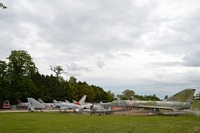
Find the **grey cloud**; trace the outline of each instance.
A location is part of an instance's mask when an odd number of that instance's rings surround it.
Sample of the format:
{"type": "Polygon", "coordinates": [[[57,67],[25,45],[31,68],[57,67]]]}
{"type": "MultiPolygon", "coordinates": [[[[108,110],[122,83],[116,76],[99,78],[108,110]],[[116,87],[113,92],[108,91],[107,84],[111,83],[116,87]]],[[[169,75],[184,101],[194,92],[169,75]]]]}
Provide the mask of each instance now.
{"type": "MultiPolygon", "coordinates": [[[[153,87],[160,88],[172,88],[181,89],[188,85],[196,85],[200,83],[195,81],[195,79],[192,80],[193,72],[189,72],[186,76],[191,78],[186,80],[182,80],[176,84],[176,80],[172,79],[170,82],[154,81],[154,77],[164,76],[164,78],[169,79],[171,78],[161,74],[156,76],[153,74],[148,77],[151,81],[147,79],[140,79],[133,81],[134,75],[130,74],[133,70],[123,66],[119,66],[123,69],[127,69],[128,73],[123,73],[128,78],[117,81],[113,79],[116,75],[109,74],[113,77],[106,76],[99,80],[99,73],[88,73],[95,70],[96,66],[91,69],[88,62],[91,61],[92,65],[96,65],[101,68],[101,73],[117,73],[115,70],[109,71],[103,66],[111,64],[105,62],[114,62],[122,56],[124,60],[117,60],[119,64],[131,57],[129,51],[133,52],[152,53],[158,52],[162,55],[163,53],[178,57],[184,55],[182,64],[179,62],[158,62],[150,64],[143,62],[138,71],[142,69],[151,69],[156,66],[158,68],[165,66],[168,67],[173,66],[177,68],[180,64],[185,72],[184,66],[199,66],[199,51],[200,33],[200,14],[199,1],[195,0],[192,2],[183,1],[185,4],[181,6],[170,2],[156,0],[150,1],[133,1],[129,0],[125,2],[113,0],[106,1],[76,0],[60,0],[59,2],[52,0],[35,1],[27,0],[10,1],[6,0],[1,1],[9,8],[5,10],[1,10],[0,17],[1,21],[0,30],[1,28],[0,37],[0,59],[5,60],[9,55],[11,49],[20,49],[27,50],[39,65],[39,69],[41,73],[45,72],[49,65],[56,64],[65,64],[65,61],[69,62],[66,66],[67,75],[80,76],[85,71],[84,80],[89,81],[86,77],[91,77],[95,84],[103,87],[106,86],[106,81],[109,81],[110,89],[124,87],[129,88],[133,87],[151,91],[153,87]],[[175,17],[171,17],[167,12],[172,12],[175,17]],[[125,81],[125,85],[117,87],[125,81]],[[125,87],[129,83],[135,83],[125,87]],[[169,10],[160,9],[161,7],[169,10]],[[111,79],[114,82],[110,83],[111,79]],[[95,60],[100,58],[102,60],[95,60]],[[161,11],[164,15],[160,14],[161,11]]],[[[181,79],[186,75],[178,77],[181,79]]],[[[186,68],[190,70],[195,68],[186,68]]]]}
{"type": "Polygon", "coordinates": [[[142,10],[134,5],[128,2],[127,3],[105,2],[90,3],[90,7],[86,6],[87,2],[83,4],[79,9],[79,6],[73,6],[78,2],[72,2],[69,4],[64,4],[68,7],[72,6],[76,7],[72,11],[68,11],[61,13],[57,13],[56,19],[51,22],[51,29],[44,29],[44,33],[42,33],[47,40],[56,44],[60,44],[65,49],[70,45],[74,44],[77,47],[83,48],[82,51],[90,51],[90,53],[109,52],[113,50],[118,49],[122,50],[128,47],[141,47],[141,45],[134,44],[136,38],[148,30],[145,25],[145,21],[147,20],[150,13],[146,10],[142,10]],[[56,36],[56,38],[52,38],[52,36],[56,36]],[[141,18],[143,20],[137,20],[141,18]],[[127,39],[131,37],[133,39],[127,39]]]}
{"type": "Polygon", "coordinates": [[[184,63],[183,61],[183,65],[187,66],[196,67],[200,67],[200,51],[194,53],[190,53],[190,54],[184,56],[183,59],[184,63]]]}
{"type": "Polygon", "coordinates": [[[130,54],[126,53],[122,53],[119,55],[127,57],[132,57],[130,54]]]}
{"type": "Polygon", "coordinates": [[[98,67],[102,68],[106,65],[105,64],[103,61],[99,60],[98,59],[97,65],[98,67]]]}
{"type": "Polygon", "coordinates": [[[81,66],[79,66],[75,63],[71,63],[70,65],[66,64],[67,70],[72,71],[83,71],[81,70],[87,71],[91,71],[89,68],[81,66]]]}
{"type": "Polygon", "coordinates": [[[64,74],[67,76],[76,76],[74,77],[78,76],[81,76],[81,72],[68,72],[64,74]]]}
{"type": "MultiPolygon", "coordinates": [[[[167,16],[166,19],[161,19],[161,16],[156,16],[155,15],[154,20],[158,20],[157,21],[156,25],[153,25],[155,29],[159,29],[156,31],[157,30],[152,30],[153,36],[151,36],[152,42],[154,42],[150,45],[146,45],[146,50],[150,50],[152,51],[154,50],[169,54],[184,54],[188,53],[188,49],[191,52],[195,52],[197,47],[199,46],[199,44],[200,38],[196,36],[200,36],[200,25],[199,27],[200,20],[200,16],[199,14],[200,8],[195,8],[197,9],[189,10],[191,11],[181,13],[174,18],[169,18],[172,16],[167,16]],[[166,26],[164,27],[162,29],[162,26],[166,26]]],[[[178,10],[183,10],[184,6],[180,6],[178,10]]]]}
{"type": "MultiPolygon", "coordinates": [[[[29,2],[17,2],[10,6],[14,9],[20,9],[15,13],[13,12],[9,14],[17,14],[16,18],[9,21],[10,22],[14,22],[16,26],[12,28],[9,32],[13,34],[13,38],[17,38],[24,41],[23,39],[26,38],[27,42],[20,42],[23,43],[34,43],[29,40],[32,34],[29,33],[33,30],[28,28],[29,25],[32,25],[36,29],[35,34],[39,36],[38,41],[42,41],[46,43],[53,44],[55,49],[59,49],[60,52],[64,52],[70,55],[80,55],[80,57],[87,57],[91,55],[102,54],[112,55],[113,51],[123,50],[131,48],[142,48],[143,44],[138,44],[137,38],[146,32],[150,31],[149,25],[148,20],[149,22],[150,11],[154,9],[154,4],[152,2],[148,3],[141,7],[136,6],[136,3],[129,1],[125,2],[115,1],[100,2],[84,1],[86,2],[78,1],[63,1],[59,4],[55,2],[44,1],[41,3],[29,2]],[[25,24],[30,24],[23,27],[21,26],[25,24]],[[146,10],[142,10],[143,7],[146,10]],[[31,7],[28,5],[31,4],[31,7]]],[[[10,24],[5,27],[10,27],[11,23],[10,24]]]]}
{"type": "Polygon", "coordinates": [[[155,63],[150,63],[154,66],[159,66],[157,67],[164,66],[173,66],[182,65],[182,62],[153,62],[155,63]]]}

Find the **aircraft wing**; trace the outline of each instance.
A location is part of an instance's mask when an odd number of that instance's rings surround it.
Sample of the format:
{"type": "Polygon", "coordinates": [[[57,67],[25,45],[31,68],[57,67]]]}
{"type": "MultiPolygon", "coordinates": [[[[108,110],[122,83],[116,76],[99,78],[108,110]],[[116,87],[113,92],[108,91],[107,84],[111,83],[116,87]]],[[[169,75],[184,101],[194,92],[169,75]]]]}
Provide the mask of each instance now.
{"type": "Polygon", "coordinates": [[[140,108],[153,109],[161,109],[168,110],[172,110],[176,111],[177,109],[171,107],[163,106],[153,106],[141,105],[137,105],[136,108],[140,108]]]}
{"type": "Polygon", "coordinates": [[[106,110],[82,110],[82,112],[85,112],[93,114],[97,113],[102,114],[106,113],[104,114],[110,114],[116,111],[112,110],[108,110],[104,109],[106,110]]]}
{"type": "Polygon", "coordinates": [[[64,109],[62,110],[67,109],[73,109],[71,107],[65,106],[60,106],[60,109],[64,109]]]}
{"type": "Polygon", "coordinates": [[[94,113],[101,113],[110,114],[116,111],[110,110],[95,110],[94,113]]]}

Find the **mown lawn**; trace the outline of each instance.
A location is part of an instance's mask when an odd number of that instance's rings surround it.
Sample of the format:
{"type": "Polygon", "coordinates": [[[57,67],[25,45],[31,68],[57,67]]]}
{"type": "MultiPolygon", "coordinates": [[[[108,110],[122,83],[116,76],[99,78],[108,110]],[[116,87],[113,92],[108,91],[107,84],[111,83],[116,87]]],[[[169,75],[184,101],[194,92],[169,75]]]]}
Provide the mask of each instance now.
{"type": "Polygon", "coordinates": [[[191,108],[193,109],[197,108],[200,109],[200,100],[194,100],[194,102],[195,103],[191,104],[191,108]]]}
{"type": "Polygon", "coordinates": [[[78,115],[62,113],[54,112],[37,112],[31,113],[26,112],[22,113],[0,113],[0,133],[59,133],[136,133],[178,133],[200,133],[200,117],[190,116],[174,116],[176,117],[168,116],[114,116],[110,115],[102,116],[92,115],[94,116],[84,115],[78,115]]]}

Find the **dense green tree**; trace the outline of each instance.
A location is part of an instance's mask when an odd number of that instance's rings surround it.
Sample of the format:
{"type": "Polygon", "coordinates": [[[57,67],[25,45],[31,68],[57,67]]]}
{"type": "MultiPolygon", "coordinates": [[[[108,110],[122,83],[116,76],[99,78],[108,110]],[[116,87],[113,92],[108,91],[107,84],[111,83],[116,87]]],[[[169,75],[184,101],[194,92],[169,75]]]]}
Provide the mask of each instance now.
{"type": "Polygon", "coordinates": [[[92,89],[93,88],[95,95],[94,101],[97,102],[104,101],[102,102],[106,101],[106,102],[110,100],[108,100],[108,96],[107,92],[104,91],[103,88],[99,87],[100,86],[91,85],[92,89]]]}
{"type": "Polygon", "coordinates": [[[123,100],[128,100],[130,99],[126,97],[122,94],[118,94],[117,97],[118,99],[123,100]]]}
{"type": "Polygon", "coordinates": [[[133,96],[139,100],[152,101],[160,101],[160,99],[154,94],[152,95],[144,95],[146,96],[139,95],[135,95],[133,96]]]}
{"type": "Polygon", "coordinates": [[[86,97],[87,101],[91,102],[94,101],[95,95],[93,88],[90,86],[85,82],[80,82],[79,80],[77,88],[79,96],[79,98],[77,100],[81,98],[83,95],[87,95],[87,99],[86,97]]]}
{"type": "Polygon", "coordinates": [[[31,79],[31,74],[32,76],[35,72],[36,74],[37,69],[31,57],[26,51],[22,50],[13,50],[10,55],[7,59],[9,60],[7,69],[8,79],[10,83],[11,95],[10,97],[12,100],[25,97],[31,96],[31,94],[37,91],[37,90],[32,80],[31,79]]]}
{"type": "Polygon", "coordinates": [[[165,95],[164,99],[167,99],[168,97],[168,95],[165,95]]]}
{"type": "Polygon", "coordinates": [[[131,97],[135,95],[135,92],[132,90],[127,89],[122,92],[123,93],[123,97],[127,99],[131,99],[131,97]]]}
{"type": "Polygon", "coordinates": [[[108,101],[113,101],[115,98],[114,92],[113,94],[110,90],[108,92],[107,90],[108,101]]]}
{"type": "Polygon", "coordinates": [[[128,100],[132,98],[135,94],[136,93],[132,90],[127,89],[123,91],[122,94],[118,94],[117,97],[122,100],[128,100]]]}
{"type": "Polygon", "coordinates": [[[11,95],[9,88],[10,88],[10,83],[7,77],[7,63],[5,61],[1,61],[0,59],[0,100],[9,99],[11,95]]]}
{"type": "Polygon", "coordinates": [[[26,51],[22,50],[13,50],[10,55],[7,59],[9,60],[8,65],[8,69],[9,75],[13,78],[25,77],[29,77],[33,74],[37,72],[37,67],[36,67],[34,62],[33,62],[31,57],[26,51]]]}
{"type": "Polygon", "coordinates": [[[64,69],[60,66],[51,66],[50,64],[50,70],[51,70],[56,74],[56,78],[60,80],[64,79],[60,76],[63,72],[64,74],[64,69]]]}
{"type": "Polygon", "coordinates": [[[52,100],[49,93],[50,92],[50,88],[48,86],[47,88],[48,81],[46,80],[46,76],[44,75],[42,75],[38,72],[37,72],[31,76],[31,78],[33,81],[35,85],[38,90],[36,93],[38,93],[34,96],[31,96],[35,98],[40,98],[45,101],[52,102],[52,100]]]}
{"type": "Polygon", "coordinates": [[[7,7],[1,3],[0,4],[0,9],[2,7],[4,9],[8,8],[7,7]]]}
{"type": "Polygon", "coordinates": [[[94,101],[98,102],[103,101],[112,101],[114,98],[114,94],[109,91],[107,92],[103,90],[103,88],[93,85],[89,85],[85,82],[78,82],[77,84],[77,79],[74,77],[70,77],[69,81],[63,79],[60,75],[64,70],[59,66],[54,67],[50,66],[52,71],[53,71],[57,74],[55,76],[51,75],[44,75],[39,73],[37,68],[32,60],[31,56],[27,52],[23,50],[13,50],[7,59],[10,62],[6,63],[5,61],[0,61],[0,100],[4,100],[9,99],[13,103],[18,98],[23,101],[26,101],[28,96],[35,98],[35,99],[40,98],[47,102],[52,102],[53,99],[60,100],[67,100],[71,101],[80,99],[83,95],[87,95],[86,101],[92,102],[94,101]]]}
{"type": "Polygon", "coordinates": [[[75,100],[79,98],[79,96],[77,88],[77,79],[75,77],[71,76],[68,82],[69,82],[70,91],[69,91],[71,94],[69,98],[69,100],[71,100],[75,99],[75,100]]]}
{"type": "Polygon", "coordinates": [[[128,90],[128,89],[124,91],[123,90],[123,94],[118,94],[117,97],[122,100],[139,100],[154,101],[160,101],[160,100],[155,94],[146,96],[147,95],[144,96],[140,95],[136,95],[134,91],[132,90],[128,90]]]}

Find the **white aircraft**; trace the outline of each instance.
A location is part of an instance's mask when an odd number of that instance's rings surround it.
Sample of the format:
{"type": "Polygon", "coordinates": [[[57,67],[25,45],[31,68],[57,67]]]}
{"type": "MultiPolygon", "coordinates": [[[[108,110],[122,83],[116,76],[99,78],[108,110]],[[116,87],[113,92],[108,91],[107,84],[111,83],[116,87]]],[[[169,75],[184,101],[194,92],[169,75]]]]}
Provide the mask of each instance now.
{"type": "Polygon", "coordinates": [[[33,98],[27,98],[28,102],[28,108],[29,112],[34,112],[35,109],[41,109],[41,110],[45,108],[45,106],[44,105],[40,103],[36,100],[33,98]]]}
{"type": "Polygon", "coordinates": [[[27,108],[28,106],[28,102],[25,102],[25,103],[18,99],[17,100],[17,104],[18,102],[17,106],[21,108],[27,108]]]}
{"type": "MultiPolygon", "coordinates": [[[[21,100],[17,99],[17,104],[18,102],[17,106],[18,108],[23,109],[28,108],[29,104],[28,102],[22,102],[21,100]]],[[[53,107],[51,105],[54,103],[44,103],[42,99],[40,98],[38,98],[38,102],[39,102],[44,105],[46,109],[49,109],[53,107]]]]}
{"type": "Polygon", "coordinates": [[[84,95],[78,102],[74,100],[73,99],[73,103],[79,105],[83,105],[84,104],[86,99],[86,95],[84,95]]]}
{"type": "Polygon", "coordinates": [[[104,114],[110,114],[116,111],[119,111],[117,110],[114,111],[113,109],[112,111],[110,107],[107,109],[103,107],[100,103],[94,103],[92,104],[87,104],[83,106],[86,106],[84,107],[88,109],[84,110],[83,111],[83,112],[87,112],[91,114],[90,115],[97,113],[100,115],[102,114],[106,115],[104,114]],[[89,105],[89,109],[88,107],[89,105]]]}
{"type": "Polygon", "coordinates": [[[75,113],[76,112],[77,112],[84,109],[86,107],[82,106],[84,103],[86,99],[86,95],[84,95],[79,101],[75,103],[71,103],[67,101],[67,102],[58,101],[58,103],[56,100],[52,100],[55,102],[51,105],[55,108],[59,108],[61,111],[62,109],[66,111],[66,109],[73,109],[75,113]]]}
{"type": "Polygon", "coordinates": [[[54,103],[44,103],[42,99],[40,98],[38,98],[38,101],[45,106],[46,109],[49,108],[47,109],[52,108],[52,104],[54,103]]]}

